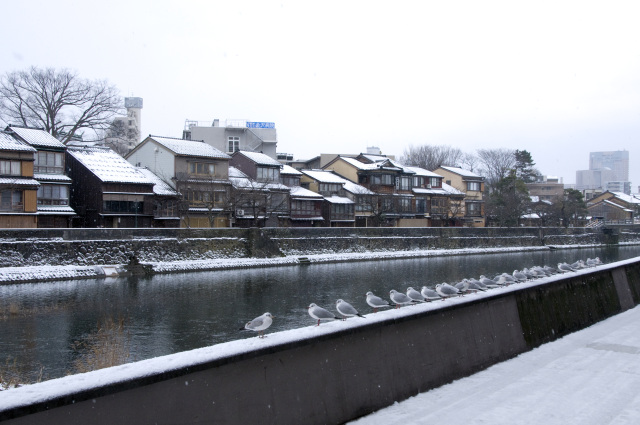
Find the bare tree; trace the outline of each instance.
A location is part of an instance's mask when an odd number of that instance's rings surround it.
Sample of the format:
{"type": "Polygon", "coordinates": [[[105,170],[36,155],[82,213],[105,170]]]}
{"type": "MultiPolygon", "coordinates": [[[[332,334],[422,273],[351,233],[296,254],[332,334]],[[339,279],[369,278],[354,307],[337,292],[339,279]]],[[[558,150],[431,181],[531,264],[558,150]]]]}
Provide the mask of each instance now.
{"type": "Polygon", "coordinates": [[[403,151],[404,152],[400,159],[400,162],[407,165],[420,167],[429,170],[434,170],[443,165],[457,166],[462,161],[464,154],[460,149],[445,145],[423,145],[415,147],[411,145],[403,151]]]}
{"type": "Polygon", "coordinates": [[[480,164],[480,174],[484,176],[486,185],[489,191],[492,191],[500,181],[508,176],[511,170],[515,168],[516,164],[515,151],[511,149],[501,148],[497,149],[478,149],[477,154],[480,164]]]}
{"type": "Polygon", "coordinates": [[[123,112],[122,102],[117,89],[105,80],[89,80],[78,77],[76,73],[65,69],[42,68],[32,67],[27,70],[9,72],[0,78],[0,117],[6,124],[18,124],[24,126],[42,128],[65,144],[73,138],[82,135],[83,130],[90,130],[95,134],[106,129],[111,123],[113,117],[123,112]]]}

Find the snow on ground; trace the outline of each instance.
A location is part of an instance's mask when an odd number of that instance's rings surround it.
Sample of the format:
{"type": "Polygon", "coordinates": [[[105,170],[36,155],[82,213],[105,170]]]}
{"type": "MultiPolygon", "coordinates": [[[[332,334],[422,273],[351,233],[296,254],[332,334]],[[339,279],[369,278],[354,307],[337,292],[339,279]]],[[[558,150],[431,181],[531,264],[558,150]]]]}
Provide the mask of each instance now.
{"type": "Polygon", "coordinates": [[[640,424],[640,306],[555,341],[471,376],[421,394],[350,423],[354,425],[400,424],[404,425],[439,424],[544,424],[548,425],[559,424],[601,425],[606,424],[640,424]]]}
{"type": "MultiPolygon", "coordinates": [[[[144,262],[153,266],[153,270],[157,273],[184,272],[191,271],[273,266],[293,265],[301,263],[301,256],[313,263],[320,263],[350,261],[362,261],[380,259],[393,259],[453,255],[479,254],[536,250],[546,250],[550,247],[534,247],[476,248],[454,249],[442,249],[399,251],[386,251],[339,253],[293,254],[282,257],[270,258],[222,258],[181,261],[156,261],[144,262]]],[[[79,278],[92,278],[105,277],[101,274],[100,267],[90,266],[49,265],[45,266],[9,267],[0,268],[0,284],[5,283],[31,282],[49,280],[63,280],[79,278]]],[[[559,249],[571,249],[600,246],[598,245],[567,245],[555,247],[559,249]]]]}

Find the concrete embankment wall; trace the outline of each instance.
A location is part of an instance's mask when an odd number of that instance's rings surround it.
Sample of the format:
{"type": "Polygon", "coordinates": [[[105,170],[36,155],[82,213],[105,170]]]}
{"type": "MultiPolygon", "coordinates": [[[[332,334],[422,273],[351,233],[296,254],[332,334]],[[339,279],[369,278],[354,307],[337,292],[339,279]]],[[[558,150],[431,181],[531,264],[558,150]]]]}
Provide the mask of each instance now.
{"type": "Polygon", "coordinates": [[[305,255],[328,253],[472,248],[602,244],[632,241],[640,242],[640,226],[622,229],[554,228],[276,228],[254,229],[14,229],[0,230],[0,267],[15,267],[49,265],[66,265],[87,266],[119,264],[128,264],[133,256],[140,262],[162,262],[227,258],[265,258],[289,255],[305,255]]]}
{"type": "Polygon", "coordinates": [[[363,319],[357,318],[294,330],[269,334],[265,339],[251,338],[75,376],[71,376],[8,391],[0,396],[0,419],[13,424],[81,424],[148,423],[167,424],[210,423],[339,424],[480,370],[635,306],[640,302],[640,257],[608,265],[457,298],[369,314],[363,319]]]}

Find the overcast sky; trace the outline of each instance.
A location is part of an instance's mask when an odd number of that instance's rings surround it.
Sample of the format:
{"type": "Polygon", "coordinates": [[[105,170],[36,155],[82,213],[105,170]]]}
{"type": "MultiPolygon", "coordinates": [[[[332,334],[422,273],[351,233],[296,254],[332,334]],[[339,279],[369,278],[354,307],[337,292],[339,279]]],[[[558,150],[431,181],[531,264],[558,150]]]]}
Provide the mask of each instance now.
{"type": "Polygon", "coordinates": [[[143,97],[142,134],[181,137],[186,118],[210,123],[215,118],[275,122],[278,134],[278,151],[293,154],[296,159],[312,157],[321,153],[359,153],[374,145],[389,155],[400,156],[409,145],[445,144],[473,154],[477,148],[508,148],[529,150],[541,173],[562,177],[565,183],[575,183],[575,170],[588,169],[589,151],[629,150],[632,192],[637,192],[640,181],[640,4],[636,1],[446,1],[201,1],[119,1],[22,0],[2,3],[0,33],[4,47],[0,73],[36,66],[68,68],[89,79],[107,79],[126,96],[143,97]]]}

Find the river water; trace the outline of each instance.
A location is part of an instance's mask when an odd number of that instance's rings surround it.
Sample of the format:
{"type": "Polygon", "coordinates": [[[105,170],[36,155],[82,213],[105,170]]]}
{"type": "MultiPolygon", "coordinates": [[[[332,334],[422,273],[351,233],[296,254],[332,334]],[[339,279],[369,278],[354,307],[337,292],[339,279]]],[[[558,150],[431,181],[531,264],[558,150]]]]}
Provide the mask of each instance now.
{"type": "Polygon", "coordinates": [[[269,332],[315,325],[314,320],[307,315],[307,306],[312,302],[334,311],[335,300],[342,297],[364,314],[372,311],[365,301],[365,292],[371,291],[386,299],[391,288],[404,292],[408,286],[420,287],[445,282],[455,282],[467,277],[489,276],[537,265],[554,265],[598,256],[606,263],[640,256],[640,245],[633,246],[551,250],[337,263],[159,275],[148,278],[133,277],[92,280],[76,280],[0,286],[0,369],[18,371],[24,376],[34,377],[41,370],[46,380],[76,372],[76,361],[87,353],[97,333],[98,325],[110,320],[123,322],[123,330],[117,337],[129,355],[128,361],[135,361],[202,347],[231,340],[256,336],[251,332],[239,330],[245,322],[267,311],[277,317],[269,332]]]}

